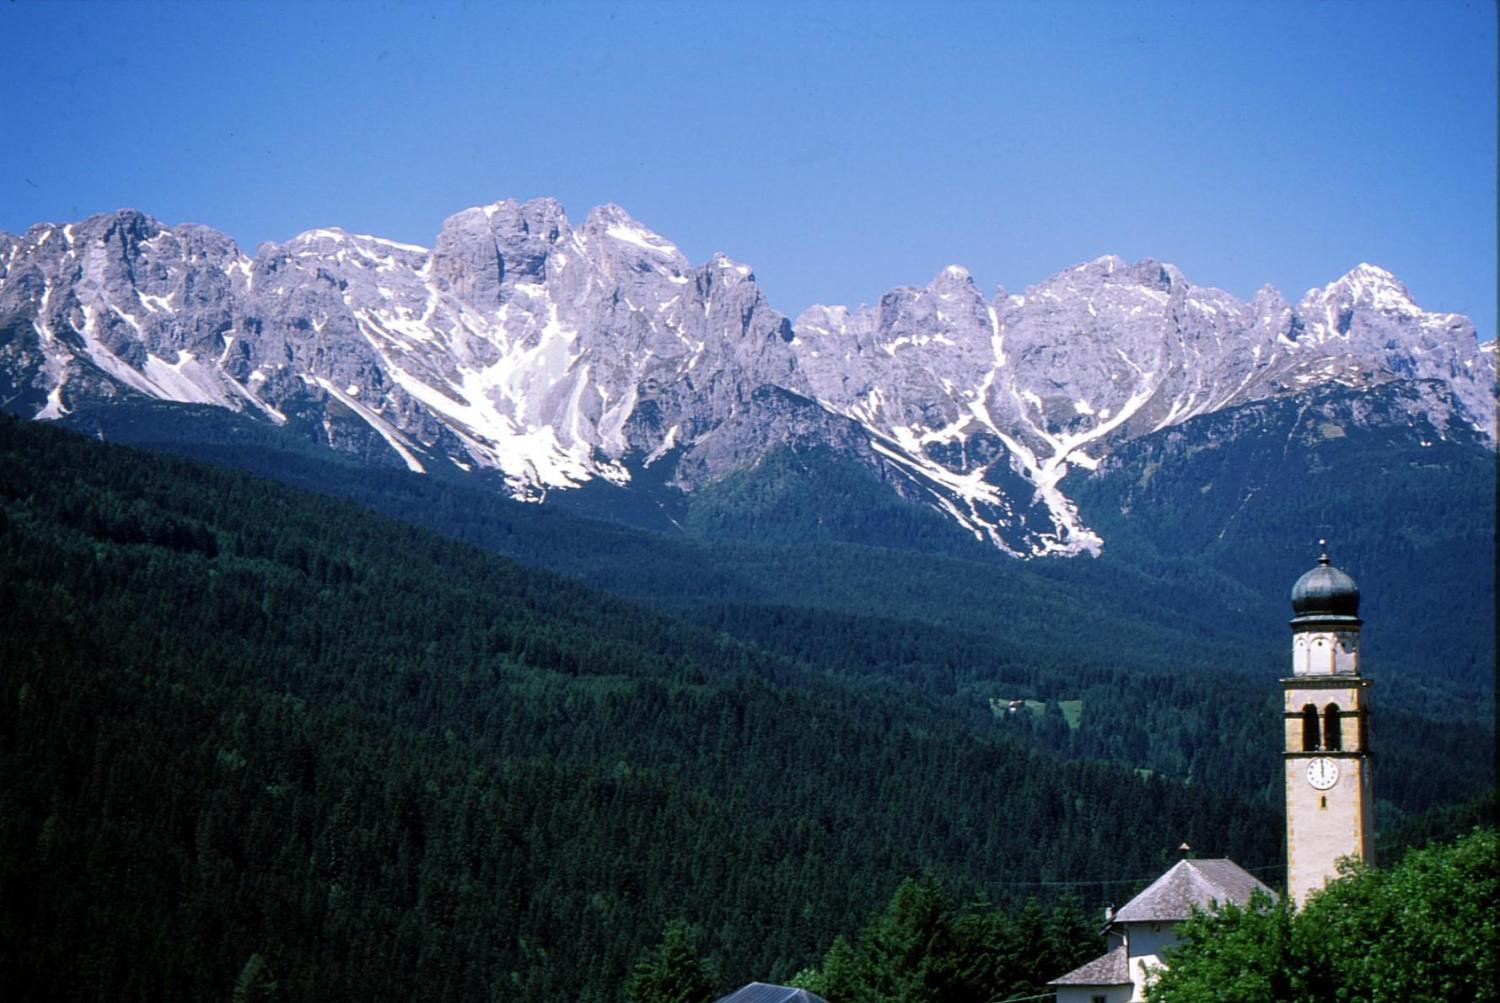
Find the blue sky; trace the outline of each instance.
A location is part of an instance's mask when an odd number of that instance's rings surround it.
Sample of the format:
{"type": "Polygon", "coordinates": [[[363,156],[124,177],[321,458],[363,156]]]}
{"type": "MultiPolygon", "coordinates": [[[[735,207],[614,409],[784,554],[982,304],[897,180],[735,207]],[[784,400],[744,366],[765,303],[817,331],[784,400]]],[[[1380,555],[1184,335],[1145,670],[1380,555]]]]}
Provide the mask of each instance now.
{"type": "Polygon", "coordinates": [[[717,249],[753,266],[773,305],[793,316],[812,303],[870,303],[895,284],[925,283],[949,262],[966,265],[987,294],[1000,284],[1014,291],[1104,252],[1174,262],[1194,281],[1246,297],[1268,281],[1293,300],[1366,260],[1393,270],[1424,307],[1471,314],[1483,339],[1494,337],[1496,310],[1496,15],[1494,3],[1013,3],[781,4],[35,3],[0,3],[0,32],[10,69],[0,161],[0,230],[134,206],[168,223],[199,221],[229,233],[247,249],[325,224],[429,245],[447,214],[503,198],[558,197],[577,221],[594,205],[613,200],[701,263],[717,249]]]}

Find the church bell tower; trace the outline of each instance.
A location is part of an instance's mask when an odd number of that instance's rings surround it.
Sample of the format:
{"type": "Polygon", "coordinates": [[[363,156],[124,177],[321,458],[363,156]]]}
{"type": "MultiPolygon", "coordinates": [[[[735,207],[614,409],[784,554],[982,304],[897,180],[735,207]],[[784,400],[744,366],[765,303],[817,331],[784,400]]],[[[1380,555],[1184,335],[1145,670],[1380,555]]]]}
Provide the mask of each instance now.
{"type": "Polygon", "coordinates": [[[1368,733],[1369,683],[1359,672],[1359,591],[1351,577],[1330,564],[1325,541],[1319,541],[1322,552],[1315,567],[1300,577],[1292,589],[1292,676],[1281,681],[1284,695],[1287,892],[1298,906],[1337,874],[1337,860],[1348,855],[1373,864],[1374,813],[1368,733]]]}

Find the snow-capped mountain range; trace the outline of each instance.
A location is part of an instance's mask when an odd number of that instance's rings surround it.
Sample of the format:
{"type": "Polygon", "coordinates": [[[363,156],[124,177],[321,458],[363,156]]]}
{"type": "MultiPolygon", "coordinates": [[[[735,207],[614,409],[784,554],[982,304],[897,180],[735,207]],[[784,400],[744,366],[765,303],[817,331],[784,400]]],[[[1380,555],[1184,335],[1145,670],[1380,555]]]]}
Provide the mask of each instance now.
{"type": "Polygon", "coordinates": [[[613,204],[594,209],[576,229],[555,200],[473,207],[447,219],[432,249],[322,228],[246,256],[228,237],[201,225],[166,226],[131,210],[0,237],[0,407],[44,420],[135,395],[231,408],[424,473],[437,464],[500,472],[513,496],[532,500],[597,479],[624,485],[646,467],[669,463],[668,485],[685,492],[752,465],[774,447],[827,446],[867,464],[901,495],[940,510],[978,537],[1019,556],[1097,552],[1103,541],[1081,521],[1066,491],[1069,470],[1094,468],[1113,446],[1211,412],[1332,382],[1358,388],[1405,380],[1430,381],[1422,415],[1440,428],[1459,421],[1496,440],[1496,343],[1479,344],[1467,317],[1422,311],[1390,272],[1365,264],[1293,305],[1268,286],[1244,303],[1218,289],[1194,286],[1172,265],[1105,257],[1071,268],[1018,295],[983,296],[965,269],[951,265],[925,286],[895,288],[872,307],[813,307],[791,322],[767,304],[749,268],[718,254],[701,267],[613,204]]]}

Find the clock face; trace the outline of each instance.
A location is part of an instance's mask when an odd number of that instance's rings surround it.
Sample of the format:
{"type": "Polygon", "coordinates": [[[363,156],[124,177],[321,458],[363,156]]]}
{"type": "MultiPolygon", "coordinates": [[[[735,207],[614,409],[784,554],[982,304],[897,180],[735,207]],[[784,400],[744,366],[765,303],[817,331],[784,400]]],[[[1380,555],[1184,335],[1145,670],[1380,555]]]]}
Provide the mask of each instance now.
{"type": "Polygon", "coordinates": [[[1311,760],[1308,764],[1307,771],[1308,781],[1312,787],[1318,790],[1327,790],[1334,786],[1338,779],[1339,772],[1337,763],[1332,759],[1324,757],[1320,757],[1311,760]]]}

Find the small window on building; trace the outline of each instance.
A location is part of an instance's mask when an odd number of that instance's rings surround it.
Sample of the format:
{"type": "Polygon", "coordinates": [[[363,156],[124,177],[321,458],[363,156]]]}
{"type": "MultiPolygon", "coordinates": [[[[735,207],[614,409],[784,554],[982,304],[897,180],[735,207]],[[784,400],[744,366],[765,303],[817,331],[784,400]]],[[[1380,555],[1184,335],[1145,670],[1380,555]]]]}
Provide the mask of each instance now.
{"type": "Polygon", "coordinates": [[[1107,1003],[1107,997],[1102,994],[1092,994],[1092,1003],[1107,1003]]]}
{"type": "Polygon", "coordinates": [[[1303,751],[1316,751],[1319,747],[1319,725],[1317,708],[1312,704],[1306,704],[1302,711],[1302,745],[1303,751]]]}
{"type": "Polygon", "coordinates": [[[1337,703],[1331,703],[1326,706],[1324,713],[1324,748],[1331,750],[1340,750],[1342,746],[1341,725],[1341,713],[1337,703]]]}

